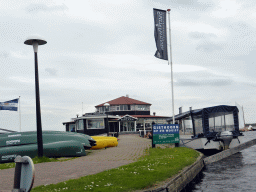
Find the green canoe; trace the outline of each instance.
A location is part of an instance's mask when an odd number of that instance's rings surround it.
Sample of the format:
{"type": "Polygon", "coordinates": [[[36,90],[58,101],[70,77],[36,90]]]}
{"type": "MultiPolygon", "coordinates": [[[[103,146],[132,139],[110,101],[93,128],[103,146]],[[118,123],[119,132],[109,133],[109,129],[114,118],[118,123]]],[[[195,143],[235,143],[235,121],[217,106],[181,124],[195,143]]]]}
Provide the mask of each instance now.
{"type": "MultiPolygon", "coordinates": [[[[88,135],[77,133],[54,131],[43,131],[42,135],[43,137],[43,152],[44,156],[51,157],[68,157],[85,156],[86,154],[85,149],[90,149],[91,147],[96,145],[96,141],[88,135]]],[[[10,162],[14,161],[14,160],[17,155],[33,157],[37,156],[38,152],[37,147],[37,132],[33,131],[34,132],[19,132],[4,134],[0,134],[0,163],[10,162]]]]}

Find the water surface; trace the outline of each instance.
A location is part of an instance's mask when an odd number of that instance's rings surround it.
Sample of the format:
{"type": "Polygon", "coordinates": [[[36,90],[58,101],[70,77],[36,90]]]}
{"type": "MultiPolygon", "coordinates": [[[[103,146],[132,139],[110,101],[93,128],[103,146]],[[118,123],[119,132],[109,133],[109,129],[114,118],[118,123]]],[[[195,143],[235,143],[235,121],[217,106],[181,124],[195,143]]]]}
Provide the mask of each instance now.
{"type": "MultiPolygon", "coordinates": [[[[197,183],[192,186],[189,191],[197,192],[202,191],[212,192],[221,191],[230,191],[234,192],[247,191],[253,192],[256,191],[256,145],[255,145],[231,156],[206,166],[205,170],[203,171],[201,179],[197,181],[197,183]]],[[[248,132],[244,132],[245,137],[248,141],[256,138],[256,131],[252,131],[248,132]]]]}

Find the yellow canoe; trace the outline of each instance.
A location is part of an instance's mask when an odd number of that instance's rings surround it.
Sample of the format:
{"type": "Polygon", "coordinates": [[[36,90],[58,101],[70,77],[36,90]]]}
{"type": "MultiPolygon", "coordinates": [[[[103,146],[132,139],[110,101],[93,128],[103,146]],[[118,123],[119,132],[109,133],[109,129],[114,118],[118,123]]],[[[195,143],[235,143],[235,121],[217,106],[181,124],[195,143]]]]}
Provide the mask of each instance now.
{"type": "Polygon", "coordinates": [[[116,147],[118,144],[117,138],[116,137],[112,137],[96,136],[92,136],[92,137],[96,142],[96,146],[94,146],[90,149],[100,149],[108,147],[116,147]]]}
{"type": "Polygon", "coordinates": [[[100,139],[102,140],[96,140],[96,145],[89,149],[99,149],[106,148],[107,147],[107,143],[106,140],[100,139]]]}

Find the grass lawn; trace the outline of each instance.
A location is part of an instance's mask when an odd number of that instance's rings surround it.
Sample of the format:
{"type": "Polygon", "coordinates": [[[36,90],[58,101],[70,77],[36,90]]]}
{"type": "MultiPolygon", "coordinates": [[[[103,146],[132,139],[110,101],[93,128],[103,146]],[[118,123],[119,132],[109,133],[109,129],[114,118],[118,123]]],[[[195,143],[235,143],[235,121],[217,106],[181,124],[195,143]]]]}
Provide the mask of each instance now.
{"type": "Polygon", "coordinates": [[[187,148],[183,147],[179,147],[177,148],[167,148],[163,149],[159,148],[150,148],[145,151],[145,155],[138,159],[138,161],[121,167],[105,171],[97,174],[85,176],[78,179],[74,179],[63,182],[57,184],[53,184],[44,186],[44,185],[33,188],[31,192],[41,191],[39,192],[56,191],[90,191],[113,192],[130,191],[142,189],[154,186],[158,182],[163,181],[173,176],[185,167],[194,163],[199,155],[197,151],[187,148]]]}

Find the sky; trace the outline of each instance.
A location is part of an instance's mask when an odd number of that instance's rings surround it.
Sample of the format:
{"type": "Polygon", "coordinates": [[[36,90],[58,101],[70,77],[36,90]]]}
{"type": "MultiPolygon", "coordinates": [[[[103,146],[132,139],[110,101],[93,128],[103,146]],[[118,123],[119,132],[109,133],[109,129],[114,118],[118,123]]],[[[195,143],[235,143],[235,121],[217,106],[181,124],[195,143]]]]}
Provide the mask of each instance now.
{"type": "Polygon", "coordinates": [[[170,9],[171,33],[171,39],[174,87],[174,110],[177,115],[179,106],[184,111],[188,111],[190,107],[196,109],[218,105],[233,105],[237,103],[244,108],[244,118],[246,123],[256,123],[256,100],[254,99],[256,91],[256,63],[254,59],[256,52],[256,2],[252,0],[128,0],[90,0],[86,1],[78,0],[23,0],[0,0],[0,7],[0,103],[20,97],[20,112],[8,111],[0,111],[0,128],[9,129],[15,131],[36,131],[35,84],[34,55],[32,46],[25,45],[24,41],[32,35],[38,35],[46,40],[47,44],[38,47],[39,80],[42,124],[42,130],[64,130],[62,123],[86,112],[94,112],[96,105],[127,95],[131,98],[146,102],[151,103],[151,114],[166,116],[172,116],[171,68],[168,62],[154,57],[156,49],[154,34],[153,8],[165,10],[170,9]]]}

